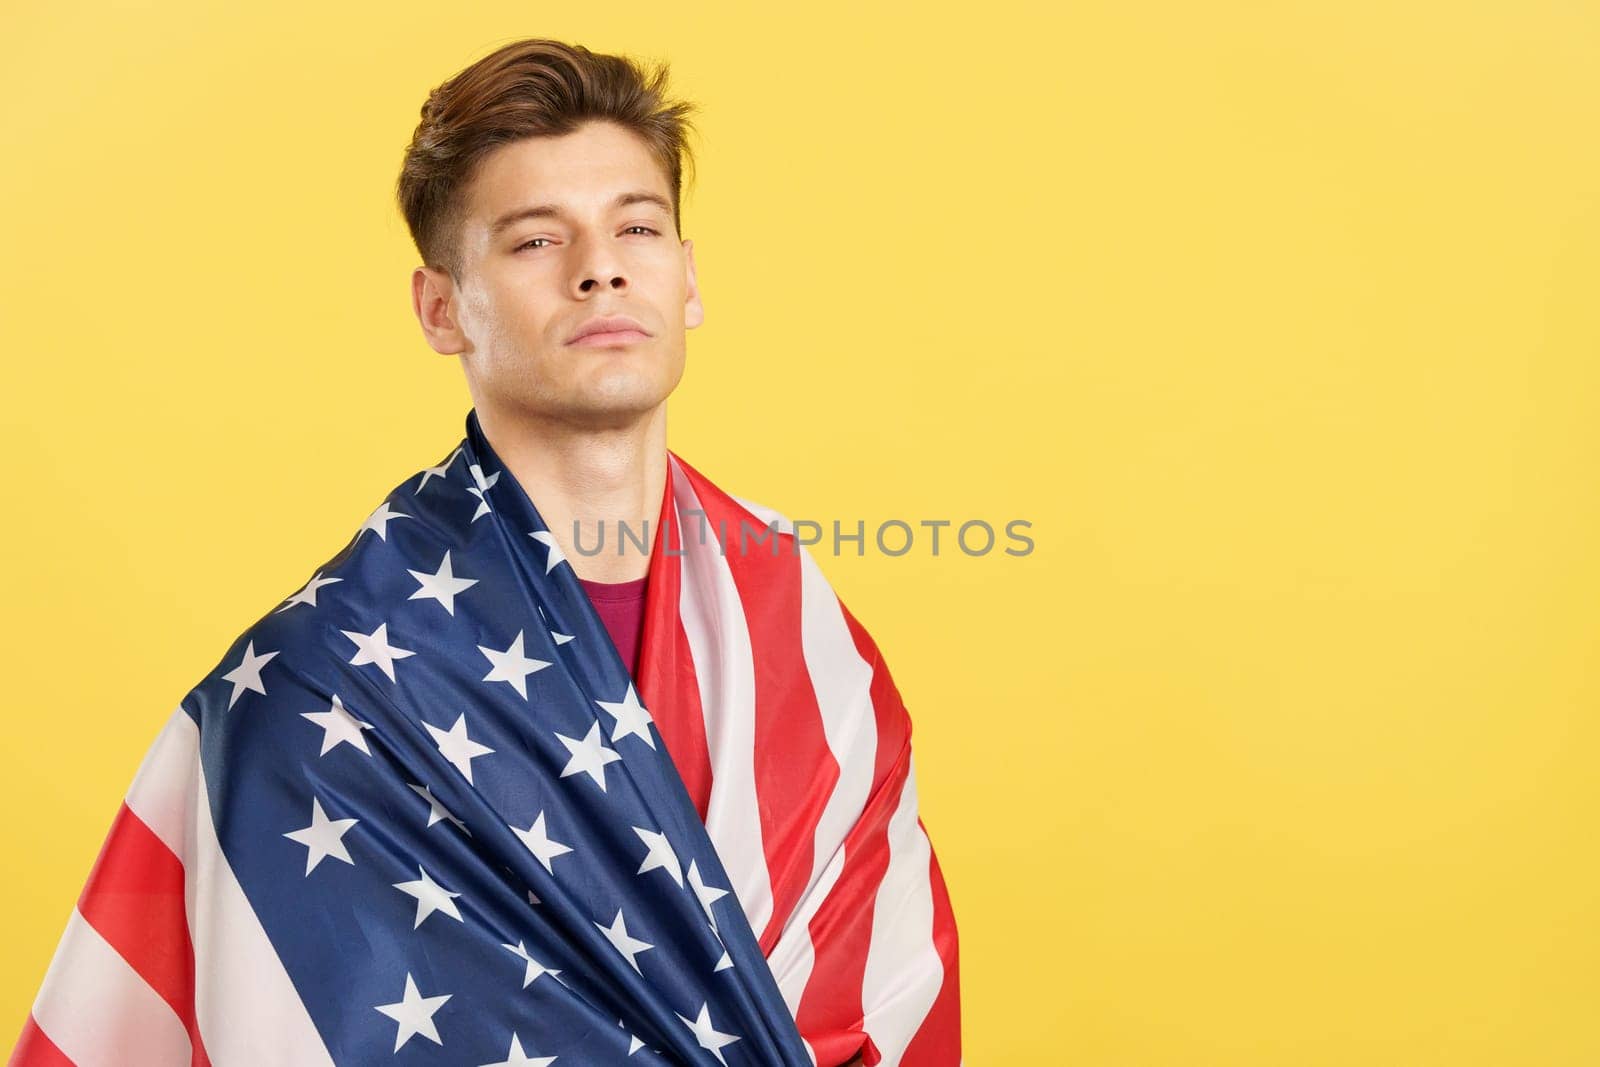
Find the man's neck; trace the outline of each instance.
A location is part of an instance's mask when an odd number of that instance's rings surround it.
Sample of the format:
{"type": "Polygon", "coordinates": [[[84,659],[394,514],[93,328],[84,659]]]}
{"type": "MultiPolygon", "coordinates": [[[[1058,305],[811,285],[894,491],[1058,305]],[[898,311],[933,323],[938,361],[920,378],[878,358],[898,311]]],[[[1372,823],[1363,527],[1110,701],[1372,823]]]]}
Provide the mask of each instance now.
{"type": "Polygon", "coordinates": [[[656,534],[667,473],[665,401],[652,412],[629,425],[596,429],[477,407],[479,425],[494,450],[529,496],[579,578],[603,582],[623,582],[647,576],[650,546],[656,534]],[[578,552],[579,542],[588,555],[578,552]]]}

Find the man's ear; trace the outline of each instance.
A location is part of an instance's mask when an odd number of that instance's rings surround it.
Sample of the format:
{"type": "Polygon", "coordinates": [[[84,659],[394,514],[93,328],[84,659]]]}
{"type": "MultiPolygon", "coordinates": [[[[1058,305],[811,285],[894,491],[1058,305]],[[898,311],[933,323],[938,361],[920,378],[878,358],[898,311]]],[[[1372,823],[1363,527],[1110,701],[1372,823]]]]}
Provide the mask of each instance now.
{"type": "Polygon", "coordinates": [[[439,354],[458,355],[468,348],[467,338],[456,317],[457,293],[454,281],[447,272],[425,266],[418,266],[411,276],[413,309],[429,345],[439,354]]]}
{"type": "Polygon", "coordinates": [[[698,288],[693,253],[693,239],[685,239],[682,243],[685,256],[687,283],[685,307],[685,328],[695,328],[704,322],[704,311],[698,288]]]}

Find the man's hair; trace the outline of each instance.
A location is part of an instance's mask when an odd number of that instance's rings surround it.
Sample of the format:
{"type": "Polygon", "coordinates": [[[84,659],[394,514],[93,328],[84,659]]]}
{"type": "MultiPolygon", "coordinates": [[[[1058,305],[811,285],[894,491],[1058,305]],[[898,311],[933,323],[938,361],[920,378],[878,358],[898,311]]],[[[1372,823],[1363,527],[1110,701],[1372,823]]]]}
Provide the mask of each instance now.
{"type": "Polygon", "coordinates": [[[627,57],[595,53],[583,47],[548,39],[528,39],[511,43],[482,58],[433,89],[421,109],[421,120],[405,153],[396,191],[400,208],[425,264],[461,280],[461,227],[466,213],[466,190],[480,161],[498,147],[530,137],[565,135],[590,120],[608,120],[641,137],[664,170],[671,192],[674,225],[681,235],[680,196],[686,164],[692,180],[693,160],[687,141],[694,105],[666,98],[667,62],[647,68],[627,57]]]}

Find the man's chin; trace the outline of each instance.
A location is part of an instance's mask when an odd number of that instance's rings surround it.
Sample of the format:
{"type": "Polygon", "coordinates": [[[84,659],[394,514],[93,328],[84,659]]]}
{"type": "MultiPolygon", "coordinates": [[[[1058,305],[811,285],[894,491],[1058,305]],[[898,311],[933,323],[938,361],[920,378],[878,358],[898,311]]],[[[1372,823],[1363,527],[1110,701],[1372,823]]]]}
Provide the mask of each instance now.
{"type": "Polygon", "coordinates": [[[572,407],[590,411],[598,415],[649,414],[665,401],[677,382],[664,380],[655,368],[631,367],[604,368],[595,368],[599,372],[582,376],[570,393],[572,407]]]}

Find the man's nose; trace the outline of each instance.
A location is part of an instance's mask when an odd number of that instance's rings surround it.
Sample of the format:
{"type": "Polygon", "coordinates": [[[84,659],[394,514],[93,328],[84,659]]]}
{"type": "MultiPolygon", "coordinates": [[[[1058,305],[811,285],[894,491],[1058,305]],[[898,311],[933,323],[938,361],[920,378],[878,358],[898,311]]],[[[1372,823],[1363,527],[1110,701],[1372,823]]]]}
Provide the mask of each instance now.
{"type": "Polygon", "coordinates": [[[577,289],[580,294],[587,294],[601,288],[616,290],[626,289],[628,283],[626,274],[614,249],[604,240],[590,240],[585,243],[584,251],[577,274],[577,289]]]}

